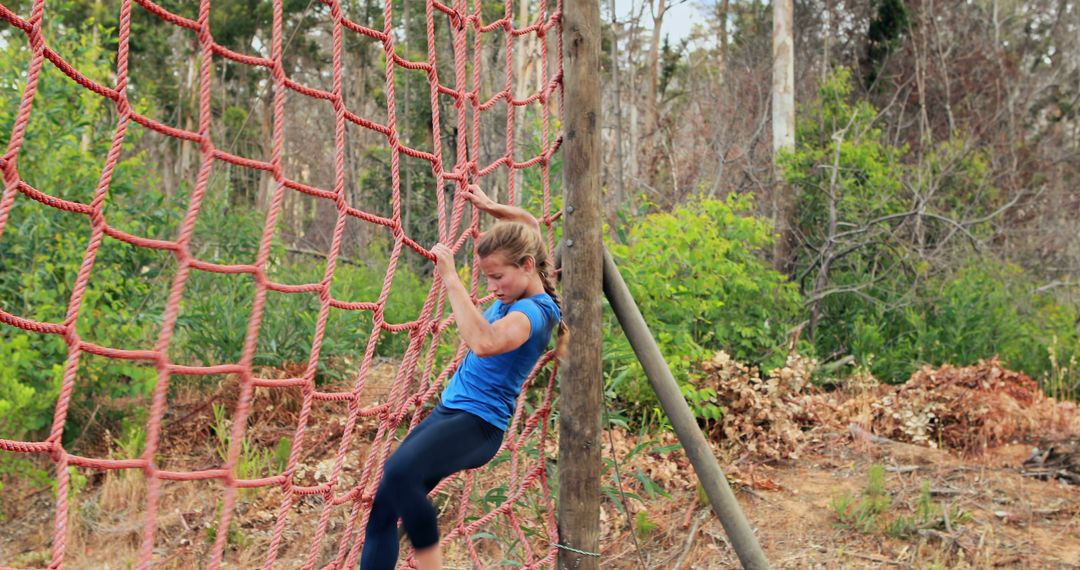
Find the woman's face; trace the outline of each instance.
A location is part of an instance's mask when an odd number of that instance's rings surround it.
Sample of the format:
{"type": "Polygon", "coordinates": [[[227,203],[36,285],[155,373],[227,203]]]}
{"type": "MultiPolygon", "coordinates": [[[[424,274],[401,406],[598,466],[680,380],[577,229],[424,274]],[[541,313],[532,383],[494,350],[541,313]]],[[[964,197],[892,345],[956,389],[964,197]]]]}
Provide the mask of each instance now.
{"type": "Polygon", "coordinates": [[[486,257],[480,258],[479,263],[480,269],[488,281],[488,287],[503,304],[509,304],[524,297],[529,287],[534,271],[534,263],[530,257],[520,266],[516,266],[508,262],[502,252],[496,251],[486,257]]]}

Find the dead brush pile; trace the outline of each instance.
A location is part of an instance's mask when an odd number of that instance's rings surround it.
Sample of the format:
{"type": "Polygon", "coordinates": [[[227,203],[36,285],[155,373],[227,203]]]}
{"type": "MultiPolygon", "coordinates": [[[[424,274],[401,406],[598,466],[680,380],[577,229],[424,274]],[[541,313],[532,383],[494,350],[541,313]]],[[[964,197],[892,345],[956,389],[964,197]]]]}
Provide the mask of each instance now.
{"type": "Polygon", "coordinates": [[[1031,441],[1053,435],[1080,435],[1080,411],[1073,402],[1058,402],[1044,394],[1036,382],[1025,374],[1005,369],[996,358],[966,367],[945,365],[938,368],[924,367],[902,386],[881,385],[865,372],[856,375],[839,391],[823,392],[809,382],[817,363],[795,354],[789,357],[787,365],[763,378],[758,369],[738,362],[722,351],[700,366],[704,374],[694,381],[696,389],[708,388],[716,394],[707,402],[722,407],[722,419],[705,425],[713,439],[722,446],[760,461],[796,459],[814,429],[845,431],[850,424],[857,424],[879,436],[902,442],[950,450],[969,457],[1005,443],[1031,441]]]}
{"type": "Polygon", "coordinates": [[[814,423],[813,402],[807,391],[816,362],[796,354],[789,356],[786,366],[775,370],[764,379],[758,369],[736,361],[722,350],[700,366],[704,374],[694,382],[698,388],[708,388],[716,395],[707,403],[719,406],[723,411],[723,417],[710,427],[710,436],[726,447],[733,447],[760,459],[796,459],[804,442],[803,431],[814,423]]]}
{"type": "Polygon", "coordinates": [[[1079,418],[1075,404],[1058,402],[1045,396],[1037,383],[1025,374],[1005,369],[996,358],[972,366],[960,367],[945,365],[936,369],[925,367],[903,385],[889,388],[873,405],[868,427],[877,435],[900,441],[947,449],[969,456],[981,454],[990,448],[1013,442],[1025,442],[1051,434],[1077,432],[1079,418]]]}

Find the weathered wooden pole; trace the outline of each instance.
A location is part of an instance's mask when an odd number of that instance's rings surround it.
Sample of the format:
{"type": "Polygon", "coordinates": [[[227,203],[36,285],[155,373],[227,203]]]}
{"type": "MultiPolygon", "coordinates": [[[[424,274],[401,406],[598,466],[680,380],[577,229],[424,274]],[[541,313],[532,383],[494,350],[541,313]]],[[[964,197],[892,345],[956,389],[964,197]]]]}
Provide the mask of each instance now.
{"type": "Polygon", "coordinates": [[[599,568],[599,537],[602,397],[601,326],[602,257],[600,183],[600,29],[599,0],[569,0],[563,6],[563,125],[564,199],[562,277],[565,322],[570,330],[571,340],[566,360],[561,369],[559,441],[559,521],[560,551],[557,564],[560,569],[595,570],[599,568]]]}
{"type": "Polygon", "coordinates": [[[720,520],[743,567],[747,569],[759,570],[769,568],[768,562],[710,448],[645,322],[639,309],[609,253],[604,250],[603,288],[610,305],[633,348],[702,485],[714,512],[720,520]]]}

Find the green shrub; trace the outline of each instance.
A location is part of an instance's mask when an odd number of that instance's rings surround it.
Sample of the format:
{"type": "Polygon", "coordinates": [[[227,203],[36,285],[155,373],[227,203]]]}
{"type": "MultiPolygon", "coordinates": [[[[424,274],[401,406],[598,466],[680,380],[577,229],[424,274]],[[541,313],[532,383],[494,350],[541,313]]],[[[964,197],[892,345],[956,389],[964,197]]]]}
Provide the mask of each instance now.
{"type": "Polygon", "coordinates": [[[1034,292],[1035,276],[972,249],[971,242],[988,240],[997,230],[991,221],[1002,204],[1001,192],[994,186],[989,149],[974,149],[961,133],[941,142],[924,141],[918,153],[890,141],[883,133],[880,113],[869,103],[852,97],[851,72],[841,68],[823,83],[816,98],[803,107],[797,124],[797,148],[780,156],[785,180],[798,191],[796,231],[803,241],[797,251],[794,270],[812,316],[809,332],[817,353],[832,361],[849,354],[879,378],[889,382],[903,382],[922,364],[968,365],[996,355],[1008,366],[1054,384],[1056,393],[1074,394],[1078,375],[1071,363],[1080,348],[1075,324],[1079,309],[1034,292]],[[954,220],[982,220],[962,225],[954,220]]]}
{"type": "Polygon", "coordinates": [[[960,366],[997,354],[1009,368],[1025,371],[1035,377],[1043,376],[1049,369],[1047,348],[1055,335],[1074,353],[1078,346],[1075,325],[1077,313],[1057,303],[1049,296],[1033,292],[1033,279],[1017,266],[988,260],[978,261],[973,260],[952,278],[943,281],[937,291],[929,291],[924,297],[927,301],[926,326],[920,339],[918,359],[933,363],[951,362],[960,366]]]}
{"type": "MultiPolygon", "coordinates": [[[[83,88],[47,63],[43,68],[19,159],[19,172],[25,182],[50,195],[83,203],[91,203],[102,173],[102,161],[112,145],[117,120],[111,102],[83,88]]],[[[87,216],[50,207],[17,194],[0,240],[0,305],[7,311],[24,318],[55,323],[64,322],[91,235],[91,226],[87,216]]],[[[162,300],[152,291],[159,278],[161,252],[131,246],[105,236],[101,241],[81,303],[76,329],[82,339],[106,347],[151,349],[157,330],[162,300]]],[[[0,409],[5,437],[27,437],[46,428],[51,418],[67,348],[60,336],[30,334],[8,325],[0,325],[0,409]]],[[[141,129],[129,127],[121,156],[112,174],[103,207],[109,225],[136,234],[157,237],[176,207],[154,192],[154,181],[136,148],[141,129]]],[[[156,377],[152,368],[131,363],[83,355],[79,364],[75,395],[65,428],[65,443],[79,434],[90,413],[82,407],[91,398],[145,397],[152,388],[156,377]]],[[[0,132],[11,133],[23,89],[30,52],[19,34],[0,48],[0,132]]],[[[91,35],[63,29],[50,41],[73,66],[92,77],[110,77],[112,55],[93,43],[91,35]]],[[[104,408],[95,420],[103,424],[115,419],[116,411],[104,408]]]]}
{"type": "MultiPolygon", "coordinates": [[[[0,387],[0,437],[7,439],[22,439],[27,434],[41,430],[48,425],[63,376],[63,366],[59,363],[49,366],[43,365],[48,360],[34,343],[28,333],[7,334],[0,344],[0,387]]],[[[45,349],[51,348],[49,343],[42,343],[45,349]]]]}
{"type": "MultiPolygon", "coordinates": [[[[771,368],[783,363],[788,333],[797,320],[801,304],[795,286],[761,260],[760,254],[770,246],[772,239],[770,223],[752,216],[753,204],[749,196],[731,196],[726,200],[696,199],[672,212],[652,214],[627,231],[624,243],[612,245],[611,252],[677,380],[685,385],[697,363],[723,349],[738,359],[771,368]]],[[[620,328],[609,314],[605,324],[605,365],[609,389],[626,401],[645,407],[656,401],[620,328]]]]}
{"type": "Polygon", "coordinates": [[[856,317],[848,330],[853,355],[861,362],[868,362],[875,376],[894,382],[903,382],[922,364],[942,364],[969,365],[997,355],[1007,367],[1025,372],[1045,383],[1053,380],[1062,396],[1072,394],[1078,381],[1077,370],[1064,369],[1080,352],[1080,341],[1075,324],[1080,313],[1076,308],[1058,302],[1052,296],[1034,291],[1032,277],[1017,266],[988,258],[971,260],[953,274],[932,279],[918,289],[904,312],[890,313],[877,309],[856,317]]]}
{"type": "MultiPolygon", "coordinates": [[[[193,271],[187,281],[177,325],[178,333],[173,343],[174,357],[206,365],[236,362],[241,357],[256,290],[254,278],[249,275],[230,275],[193,271]]],[[[281,293],[269,290],[264,307],[253,365],[292,370],[307,366],[321,304],[317,293],[281,293]]],[[[256,260],[264,219],[258,211],[232,205],[227,201],[228,192],[221,191],[208,196],[200,216],[193,255],[202,260],[217,263],[252,263],[256,260]],[[228,235],[221,234],[220,227],[232,227],[228,235]]],[[[356,370],[348,365],[362,357],[373,326],[371,311],[345,311],[331,308],[327,322],[316,377],[318,383],[356,370]]],[[[387,243],[372,241],[361,258],[373,262],[360,264],[339,257],[331,284],[331,292],[335,299],[350,302],[378,300],[383,286],[389,250],[387,243]]],[[[398,263],[383,317],[390,323],[404,323],[417,318],[431,282],[416,274],[404,263],[398,263]]],[[[290,254],[276,236],[271,248],[268,274],[273,281],[290,284],[319,283],[324,277],[326,260],[310,256],[290,254]]],[[[390,333],[383,331],[376,352],[382,356],[401,356],[409,340],[408,333],[390,333]]]]}
{"type": "Polygon", "coordinates": [[[847,492],[833,499],[830,505],[839,525],[846,528],[855,528],[869,533],[881,525],[880,517],[888,511],[892,503],[885,486],[885,471],[883,466],[879,464],[872,464],[868,470],[867,483],[861,497],[857,498],[847,492]]]}

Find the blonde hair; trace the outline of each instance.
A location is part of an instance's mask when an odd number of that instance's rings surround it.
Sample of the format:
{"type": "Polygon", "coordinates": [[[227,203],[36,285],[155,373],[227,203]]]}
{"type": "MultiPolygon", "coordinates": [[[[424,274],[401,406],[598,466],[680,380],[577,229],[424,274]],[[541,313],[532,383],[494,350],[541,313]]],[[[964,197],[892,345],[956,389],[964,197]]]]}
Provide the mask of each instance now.
{"type": "MultiPolygon", "coordinates": [[[[507,263],[516,267],[522,267],[528,259],[532,259],[545,291],[562,310],[561,302],[555,287],[553,260],[539,232],[524,224],[516,222],[498,222],[482,235],[477,245],[477,253],[481,258],[485,258],[497,252],[503,255],[507,263]]],[[[568,341],[568,328],[560,318],[558,329],[558,339],[556,347],[556,357],[561,360],[565,352],[568,341]]]]}

